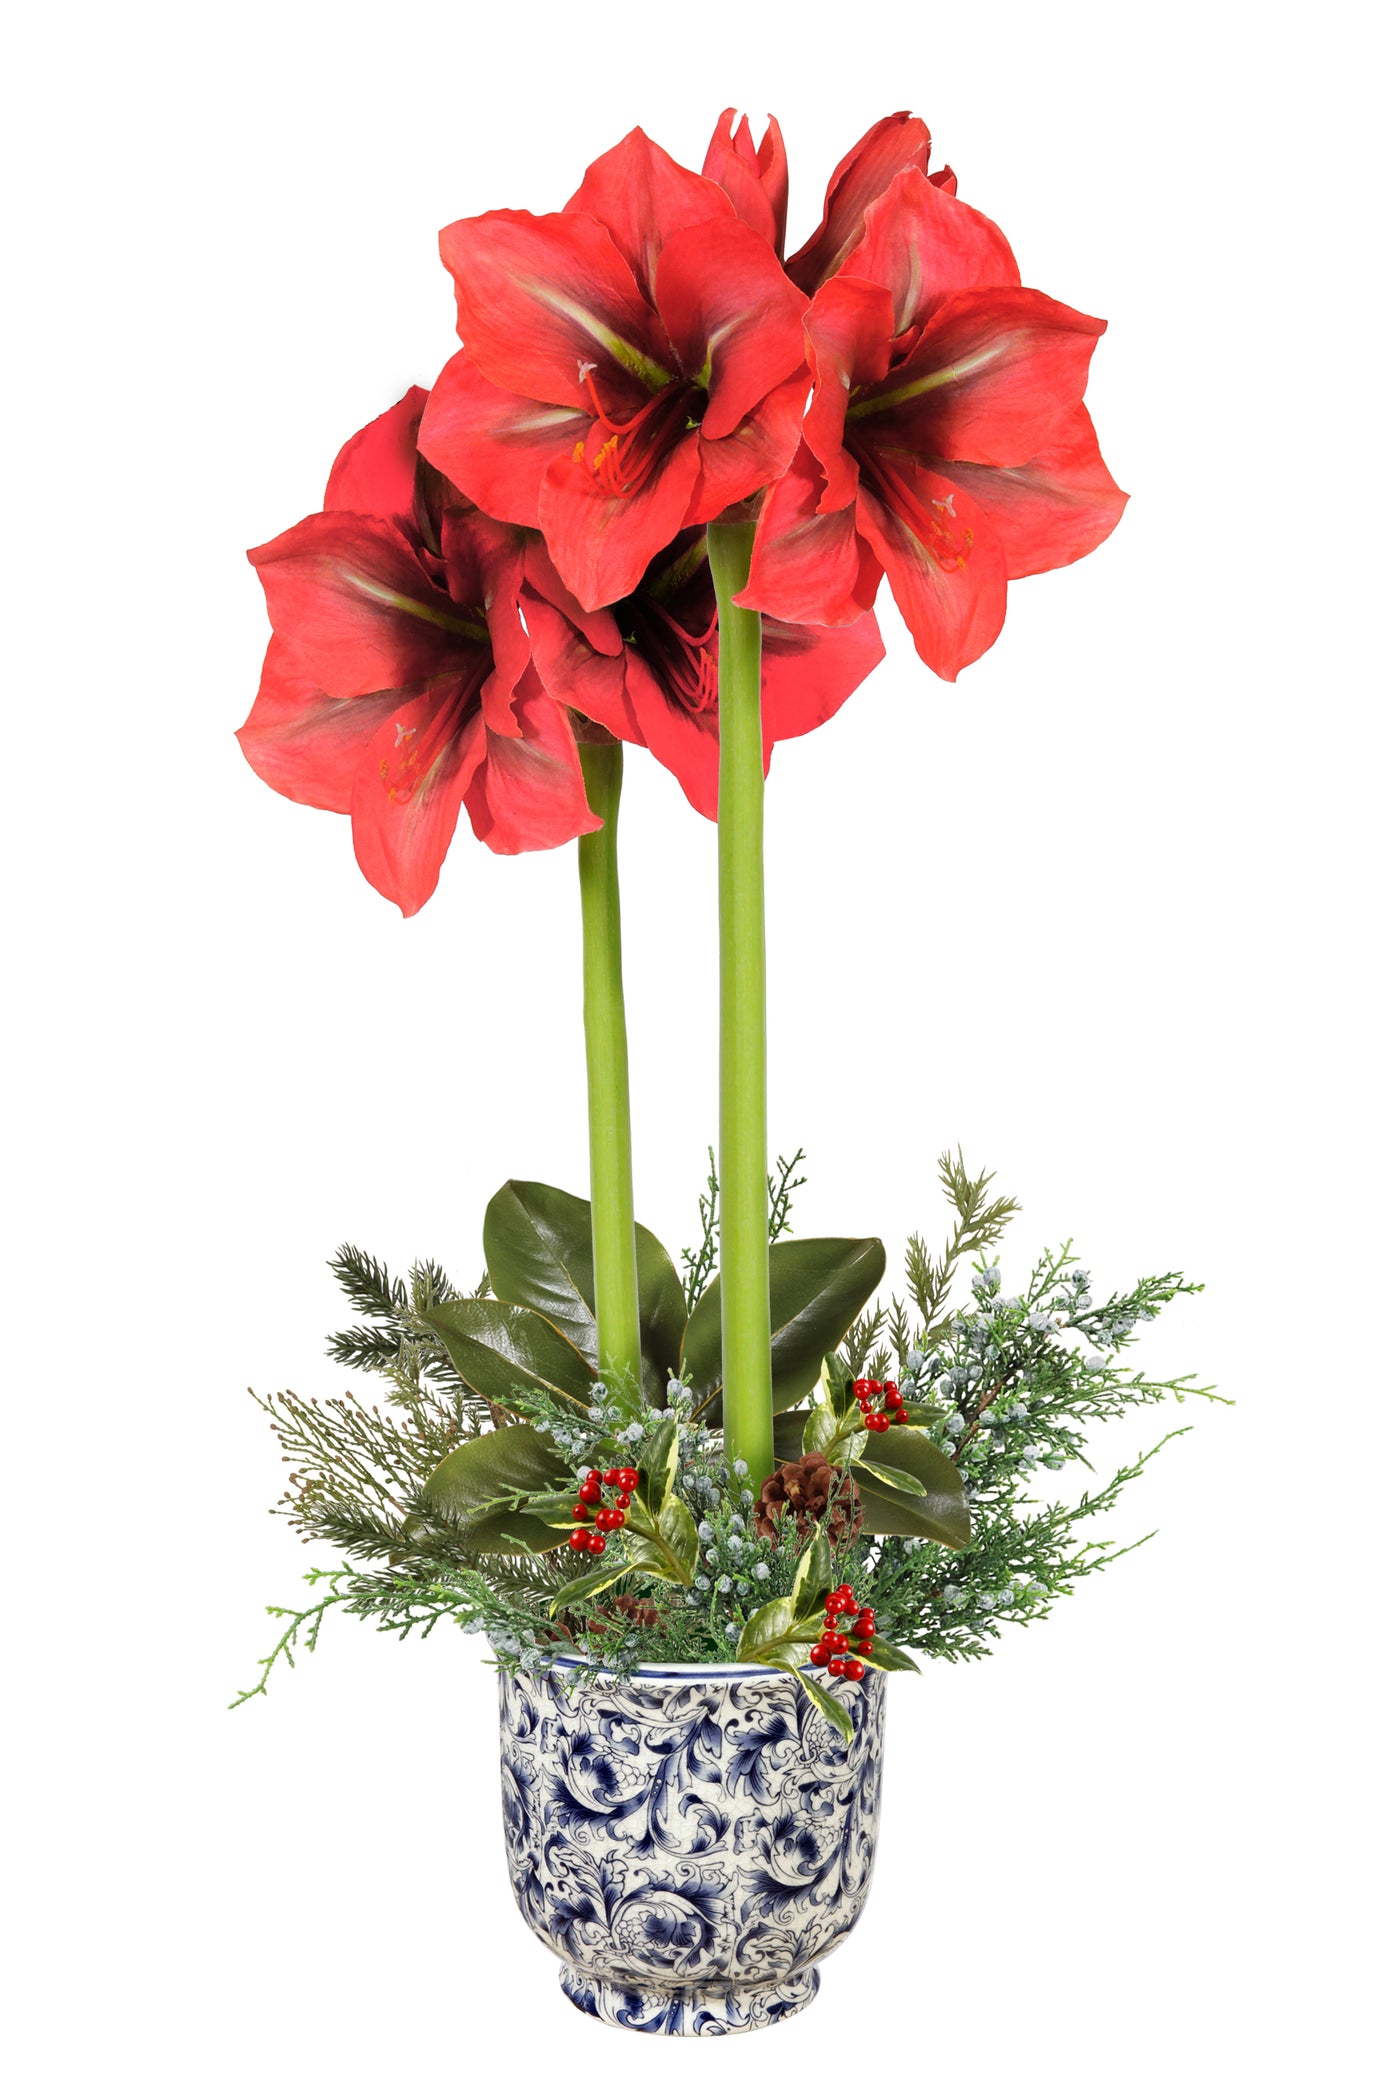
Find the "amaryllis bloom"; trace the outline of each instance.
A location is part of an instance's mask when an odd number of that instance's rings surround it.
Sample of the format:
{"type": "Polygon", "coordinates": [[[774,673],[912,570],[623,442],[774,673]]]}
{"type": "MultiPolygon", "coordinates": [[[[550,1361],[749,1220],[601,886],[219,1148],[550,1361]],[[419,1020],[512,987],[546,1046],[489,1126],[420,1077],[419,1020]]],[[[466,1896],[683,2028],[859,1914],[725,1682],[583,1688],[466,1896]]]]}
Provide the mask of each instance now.
{"type": "Polygon", "coordinates": [[[1105,324],[1023,286],[1008,243],[994,223],[916,171],[906,171],[866,210],[864,236],[812,300],[805,323],[814,387],[802,445],[787,476],[768,494],[759,520],[750,582],[738,602],[791,621],[840,624],[870,608],[883,571],[925,663],[947,679],[986,650],[1003,625],[1007,579],[1063,566],[1090,552],[1114,528],[1126,501],[1103,464],[1083,398],[1090,357],[1105,324]]]}
{"type": "MultiPolygon", "coordinates": [[[[714,820],[718,811],[719,744],[717,608],[703,530],[688,530],[653,562],[636,591],[607,609],[590,613],[568,594],[542,547],[526,551],[521,601],[540,675],[554,696],[621,739],[644,745],[675,775],[692,806],[714,820]]],[[[762,711],[765,773],[774,742],[808,733],[829,719],[882,658],[885,650],[872,612],[843,627],[828,629],[765,621],[762,630],[762,711]]]]}
{"type": "Polygon", "coordinates": [[[808,387],[801,319],[805,299],[782,272],[770,241],[740,219],[720,186],[678,165],[638,129],[593,165],[565,211],[544,217],[504,210],[455,223],[442,234],[442,255],[455,280],[461,352],[447,366],[430,396],[419,439],[425,456],[482,508],[501,520],[540,528],[569,590],[591,611],[633,592],[651,560],[686,526],[709,521],[780,475],[796,449],[808,387]]]}
{"type": "Polygon", "coordinates": [[[588,805],[569,718],[539,682],[518,610],[521,550],[511,531],[475,512],[444,502],[443,487],[417,466],[416,437],[426,392],[415,389],[348,443],[333,468],[323,509],[249,555],[265,589],[273,631],[256,702],[238,737],[249,763],[268,784],[294,801],[351,815],[356,860],[372,885],[410,916],[432,895],[463,804],[479,839],[503,854],[552,847],[601,826],[588,805]]]}
{"type": "MultiPolygon", "coordinates": [[[[956,179],[948,166],[929,176],[930,135],[922,121],[906,111],[879,120],[841,160],[828,182],[821,224],[799,251],[786,262],[787,275],[809,296],[839,267],[863,235],[865,210],[884,193],[898,173],[914,169],[951,194],[956,192],[956,179]]],[[[740,217],[767,238],[781,258],[784,247],[788,194],[788,163],[779,124],[771,116],[761,142],[755,146],[746,116],[734,127],[735,109],[721,114],[704,161],[703,173],[724,188],[740,217]]]]}

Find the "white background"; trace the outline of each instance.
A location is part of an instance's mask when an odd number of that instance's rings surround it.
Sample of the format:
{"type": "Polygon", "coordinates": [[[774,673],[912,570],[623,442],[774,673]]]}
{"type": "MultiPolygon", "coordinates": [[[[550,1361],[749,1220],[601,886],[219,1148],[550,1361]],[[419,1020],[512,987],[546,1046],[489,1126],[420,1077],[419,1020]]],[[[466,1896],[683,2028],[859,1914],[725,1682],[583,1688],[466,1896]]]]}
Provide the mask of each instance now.
{"type": "MultiPolygon", "coordinates": [[[[830,1967],[813,2017],[705,2056],[785,2075],[826,2059],[980,2074],[1379,2071],[1393,2030],[1378,1980],[1391,1888],[1378,1767],[1395,1555],[1378,1541],[1395,1481],[1387,868],[1393,781],[1393,347],[1380,168],[1382,54],[1353,8],[1062,5],[659,8],[294,5],[33,9],[11,44],[7,611],[12,1154],[7,1597],[16,2070],[28,2074],[525,2070],[674,2054],[589,2030],[513,1912],[499,1846],[492,1677],[458,1635],[400,1648],[346,1624],[265,1701],[227,1715],[309,1557],[268,1514],[279,1466],[244,1386],[329,1386],[319,1339],[340,1313],[323,1260],[342,1239],[477,1275],[481,1207],[510,1173],[586,1189],[573,857],[491,858],[462,828],[434,902],[408,925],[357,876],[344,821],[292,807],[255,781],[232,740],[256,687],[266,624],[244,551],[314,508],[338,444],[453,350],[451,289],[434,252],[442,223],[491,206],[553,209],[634,121],[696,165],[722,105],[780,113],[794,166],[793,243],[812,226],[831,164],[880,113],[912,102],[1035,286],[1111,320],[1089,390],[1107,458],[1135,499],[1108,546],[1074,569],[1014,587],[1006,634],[954,689],[923,672],[887,607],[888,664],[818,737],[779,750],[770,789],[772,1144],[810,1153],[801,1230],[903,1237],[940,1221],[932,1164],[955,1141],[1024,1200],[1007,1271],[1069,1232],[1106,1281],[1179,1266],[1208,1285],[1152,1331],[1146,1354],[1229,1392],[1129,1495],[1115,1527],[1157,1540],[984,1663],[900,1682],[878,1875],[860,1934],[830,1967]]],[[[714,834],[640,755],[629,758],[623,846],[640,1214],[680,1248],[715,1127],[714,834]]],[[[1105,1437],[1105,1470],[1168,1423],[1105,1437]]]]}

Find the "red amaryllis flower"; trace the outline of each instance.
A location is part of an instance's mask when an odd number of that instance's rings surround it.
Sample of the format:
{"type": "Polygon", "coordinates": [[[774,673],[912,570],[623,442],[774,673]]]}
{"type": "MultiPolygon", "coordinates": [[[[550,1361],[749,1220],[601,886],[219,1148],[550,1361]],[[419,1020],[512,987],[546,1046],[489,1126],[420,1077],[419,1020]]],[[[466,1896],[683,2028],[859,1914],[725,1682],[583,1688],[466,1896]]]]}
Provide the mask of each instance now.
{"type": "Polygon", "coordinates": [[[813,298],[806,321],[814,390],[801,448],[788,475],[768,494],[759,520],[751,580],[739,603],[788,619],[832,624],[848,621],[872,605],[882,569],[924,661],[946,679],[985,651],[1001,629],[1007,579],[1063,566],[1090,552],[1114,528],[1126,501],[1105,469],[1082,397],[1092,350],[1105,325],[1020,284],[1011,249],[995,224],[916,172],[904,172],[868,210],[862,240],[813,298]]]}
{"type": "Polygon", "coordinates": [[[442,253],[456,284],[460,352],[443,372],[429,400],[419,440],[428,459],[489,514],[541,529],[566,585],[591,611],[636,589],[649,562],[688,524],[706,522],[780,475],[796,448],[807,387],[801,320],[804,299],[784,275],[769,242],[739,219],[719,186],[676,164],[638,129],[592,166],[565,212],[541,217],[504,210],[453,224],[442,235],[442,253]]]}
{"type": "Polygon", "coordinates": [[[517,607],[521,562],[514,536],[484,515],[443,503],[442,488],[417,467],[416,436],[426,393],[417,388],[346,444],[330,476],[324,509],[249,555],[264,585],[273,630],[258,694],[238,739],[250,764],[267,783],[294,801],[351,815],[356,860],[372,885],[410,916],[431,896],[463,804],[478,838],[499,853],[551,847],[601,825],[588,806],[574,738],[567,717],[539,683],[517,607]]]}
{"type": "MultiPolygon", "coordinates": [[[[622,739],[644,745],[676,776],[692,806],[712,819],[717,817],[719,756],[717,609],[703,530],[689,530],[652,562],[637,590],[608,609],[590,614],[568,593],[541,546],[527,550],[521,600],[541,678],[554,696],[622,739]]],[[[830,718],[885,654],[874,615],[869,612],[844,627],[828,629],[765,621],[762,632],[762,708],[765,772],[774,742],[808,733],[830,718]]]]}
{"type": "MultiPolygon", "coordinates": [[[[957,191],[951,167],[929,176],[930,136],[925,124],[908,112],[899,112],[877,122],[842,159],[828,182],[821,224],[801,249],[786,262],[787,275],[809,296],[836,270],[863,236],[865,210],[883,194],[898,173],[914,169],[951,194],[957,191]]],[[[781,257],[784,245],[788,194],[788,163],[779,124],[771,116],[761,142],[755,146],[746,116],[734,127],[735,110],[728,109],[720,116],[704,162],[704,174],[724,188],[741,219],[767,238],[781,257]]]]}
{"type": "Polygon", "coordinates": [[[755,147],[747,115],[735,123],[737,109],[725,109],[716,126],[702,169],[704,176],[723,188],[740,219],[760,234],[781,257],[785,243],[789,180],[786,152],[777,118],[770,117],[761,143],[755,147]]]}

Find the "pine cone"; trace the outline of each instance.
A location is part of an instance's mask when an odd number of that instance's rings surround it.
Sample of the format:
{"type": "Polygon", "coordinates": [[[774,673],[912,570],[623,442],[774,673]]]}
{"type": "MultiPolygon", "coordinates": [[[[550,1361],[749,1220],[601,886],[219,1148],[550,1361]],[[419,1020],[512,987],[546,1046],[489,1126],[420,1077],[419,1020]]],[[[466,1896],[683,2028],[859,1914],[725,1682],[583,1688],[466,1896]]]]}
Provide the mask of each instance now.
{"type": "Polygon", "coordinates": [[[808,1530],[820,1523],[834,1544],[847,1540],[860,1529],[863,1516],[857,1489],[849,1473],[834,1466],[820,1451],[808,1451],[798,1460],[783,1463],[764,1481],[755,1505],[755,1527],[759,1536],[776,1543],[779,1523],[787,1511],[808,1530]]]}
{"type": "MultiPolygon", "coordinates": [[[[653,1627],[661,1622],[661,1614],[653,1603],[625,1593],[600,1606],[601,1613],[608,1617],[630,1621],[644,1627],[653,1627]]],[[[588,1629],[596,1633],[603,1633],[608,1628],[605,1623],[589,1620],[588,1629]]]]}

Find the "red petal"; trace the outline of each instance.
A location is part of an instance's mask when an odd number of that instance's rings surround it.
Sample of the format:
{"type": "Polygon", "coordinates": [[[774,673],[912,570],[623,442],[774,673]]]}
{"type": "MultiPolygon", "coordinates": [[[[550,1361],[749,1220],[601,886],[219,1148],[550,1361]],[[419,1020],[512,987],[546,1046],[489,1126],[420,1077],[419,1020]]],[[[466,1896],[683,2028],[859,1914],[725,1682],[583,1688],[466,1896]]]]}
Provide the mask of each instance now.
{"type": "Polygon", "coordinates": [[[732,217],[679,232],[667,242],[656,269],[656,307],[687,374],[708,377],[709,401],[702,424],[709,440],[722,439],[775,388],[804,365],[803,296],[786,277],[774,252],[751,227],[732,217]]]}
{"type": "Polygon", "coordinates": [[[912,168],[925,175],[928,168],[930,136],[923,122],[906,112],[887,116],[870,129],[837,166],[828,185],[821,226],[788,263],[787,272],[809,296],[836,271],[862,233],[864,213],[901,171],[912,168]]]}
{"type": "Polygon", "coordinates": [[[855,496],[858,473],[854,460],[844,452],[845,424],[849,391],[880,382],[888,372],[893,328],[891,299],[887,290],[873,283],[840,276],[824,284],[811,303],[805,320],[814,379],[812,400],[803,429],[803,438],[826,472],[828,488],[820,509],[828,512],[849,504],[855,496]]]}
{"type": "Polygon", "coordinates": [[[554,563],[566,586],[589,612],[609,604],[636,588],[651,558],[670,543],[682,526],[698,476],[698,433],[687,431],[656,463],[646,480],[630,495],[616,496],[606,493],[586,456],[556,459],[547,473],[541,497],[539,522],[554,563]]]}
{"type": "Polygon", "coordinates": [[[486,730],[477,703],[456,686],[423,693],[386,721],[361,758],[355,777],[351,810],[355,853],[363,874],[379,892],[398,904],[406,917],[416,913],[433,894],[467,788],[486,753],[486,730]]]}
{"type": "Polygon", "coordinates": [[[450,598],[427,574],[403,533],[391,520],[344,513],[315,514],[248,555],[264,585],[271,624],[283,641],[290,665],[332,697],[343,698],[415,685],[453,668],[468,668],[486,646],[486,627],[456,611],[450,598]]]}
{"type": "Polygon", "coordinates": [[[529,587],[538,597],[561,613],[577,627],[591,647],[602,656],[621,656],[624,645],[614,616],[608,608],[588,613],[567,589],[550,559],[543,538],[535,535],[527,542],[524,552],[524,577],[529,587]]]}
{"type": "Polygon", "coordinates": [[[922,508],[931,509],[936,501],[955,501],[956,513],[948,511],[946,544],[941,554],[931,549],[885,499],[863,485],[856,502],[856,525],[880,557],[898,607],[921,657],[940,677],[950,680],[991,646],[1004,622],[1006,591],[1005,560],[995,530],[983,518],[964,491],[911,461],[902,470],[910,497],[922,508]]]}
{"type": "Polygon", "coordinates": [[[789,471],[767,494],[759,517],[749,583],[736,601],[786,621],[830,626],[852,622],[872,606],[881,573],[856,531],[854,503],[838,511],[823,513],[818,509],[826,486],[825,474],[805,444],[799,446],[789,471]]]}
{"type": "Polygon", "coordinates": [[[527,587],[521,596],[532,645],[533,660],[540,678],[551,697],[605,727],[621,740],[641,741],[626,698],[627,665],[619,635],[615,653],[601,654],[568,614],[527,587]]]}
{"type": "Polygon", "coordinates": [[[525,212],[498,211],[450,225],[441,235],[441,254],[456,283],[458,332],[471,359],[490,381],[517,394],[573,407],[587,402],[581,371],[594,370],[597,387],[609,414],[626,417],[674,375],[663,335],[626,262],[602,225],[589,216],[565,213],[536,217],[525,212]]]}
{"type": "Polygon", "coordinates": [[[488,730],[485,762],[468,789],[466,804],[477,836],[497,853],[513,855],[523,851],[552,848],[603,826],[589,807],[574,735],[566,716],[531,670],[522,681],[517,702],[522,726],[520,737],[501,737],[488,730]]]}
{"type": "Polygon", "coordinates": [[[374,514],[389,518],[409,518],[414,510],[417,463],[417,435],[428,393],[415,385],[400,401],[357,433],[342,448],[331,470],[322,509],[374,514]]]}
{"type": "Polygon", "coordinates": [[[237,738],[252,769],[273,789],[297,803],[342,813],[349,813],[355,772],[360,756],[383,723],[404,704],[405,694],[399,689],[347,699],[334,699],[290,666],[283,645],[275,635],[268,648],[257,699],[237,738]]]}
{"type": "Polygon", "coordinates": [[[491,671],[481,684],[482,707],[488,726],[497,733],[512,735],[520,733],[512,698],[530,659],[529,639],[521,619],[519,601],[522,573],[522,555],[517,532],[475,511],[456,509],[445,514],[443,526],[443,559],[450,595],[466,612],[475,607],[483,611],[490,638],[491,671]]]}
{"type": "Polygon", "coordinates": [[[788,167],[785,147],[777,120],[771,116],[761,144],[755,149],[747,115],[734,128],[736,109],[725,110],[718,122],[704,161],[703,174],[723,188],[738,215],[781,255],[785,239],[788,198],[788,167]]]}
{"type": "Polygon", "coordinates": [[[894,309],[894,334],[924,323],[948,297],[966,289],[1018,287],[1021,277],[1009,244],[997,226],[988,218],[917,173],[902,173],[867,213],[864,234],[843,265],[842,272],[878,283],[890,291],[894,309]]]}
{"type": "Polygon", "coordinates": [[[1004,467],[1018,467],[1057,441],[1081,404],[1092,352],[1106,325],[1029,289],[968,289],[942,305],[903,364],[893,370],[884,384],[847,408],[847,442],[856,445],[869,440],[934,460],[940,457],[1004,467]]]}
{"type": "Polygon", "coordinates": [[[636,724],[636,738],[676,777],[691,806],[711,820],[718,819],[719,727],[717,707],[693,710],[669,699],[647,660],[636,650],[629,650],[626,662],[628,701],[636,724]]]}
{"type": "Polygon", "coordinates": [[[590,413],[517,395],[486,380],[463,351],[447,363],[428,398],[419,435],[422,453],[440,472],[485,511],[498,519],[532,527],[537,524],[540,491],[545,471],[556,455],[569,453],[593,423],[590,413]]]}
{"type": "Polygon", "coordinates": [[[810,382],[804,368],[778,387],[723,440],[710,440],[701,432],[699,444],[700,476],[687,518],[700,524],[718,516],[730,505],[747,498],[779,478],[790,464],[802,436],[803,414],[810,382]]]}
{"type": "Polygon", "coordinates": [[[792,625],[765,617],[762,634],[762,694],[765,746],[809,733],[828,720],[881,661],[886,651],[873,613],[867,612],[848,625],[834,628],[792,625]]]}
{"type": "Polygon", "coordinates": [[[679,165],[639,128],[634,128],[620,143],[589,166],[581,186],[565,210],[588,214],[602,222],[639,282],[652,292],[659,254],[664,244],[679,230],[713,219],[733,219],[733,210],[715,183],[679,165]]]}
{"type": "Polygon", "coordinates": [[[1087,409],[1080,405],[1054,445],[1017,468],[994,468],[945,460],[939,463],[939,472],[968,491],[994,527],[1005,552],[1008,577],[1018,578],[1068,565],[1094,550],[1116,526],[1128,500],[1105,468],[1087,409]]]}

